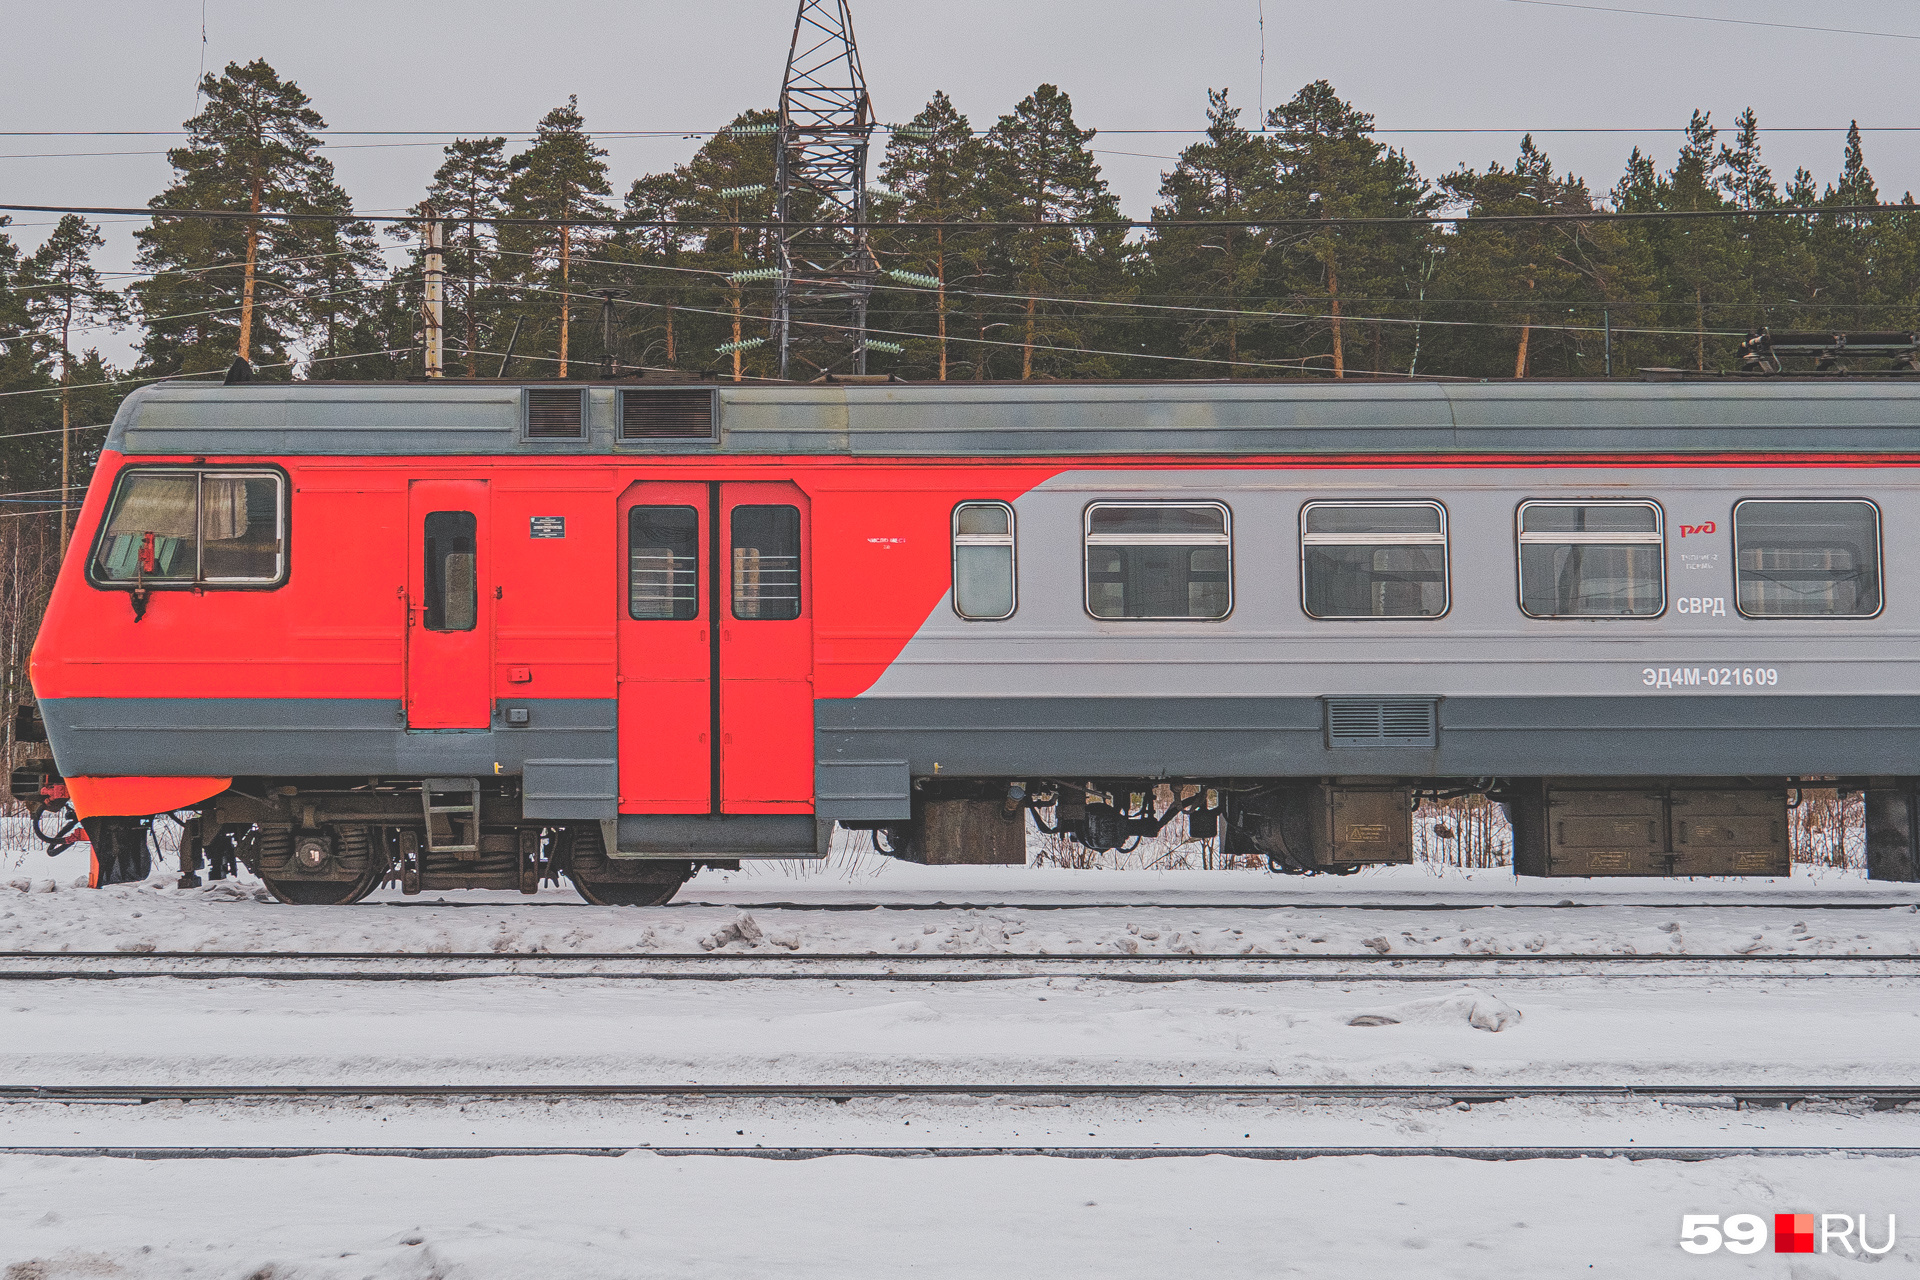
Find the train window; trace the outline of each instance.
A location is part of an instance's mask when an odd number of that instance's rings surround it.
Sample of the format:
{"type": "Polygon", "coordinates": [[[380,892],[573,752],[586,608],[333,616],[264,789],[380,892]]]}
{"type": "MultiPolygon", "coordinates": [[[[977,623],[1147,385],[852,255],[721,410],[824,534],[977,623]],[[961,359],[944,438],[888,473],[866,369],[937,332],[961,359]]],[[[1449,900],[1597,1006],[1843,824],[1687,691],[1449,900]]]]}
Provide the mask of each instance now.
{"type": "Polygon", "coordinates": [[[1734,506],[1736,597],[1740,613],[1750,616],[1872,616],[1882,608],[1879,510],[1866,500],[1745,500],[1734,506]]]}
{"type": "Polygon", "coordinates": [[[746,620],[791,620],[801,616],[801,547],[799,510],[791,505],[742,505],[732,509],[731,524],[732,610],[734,618],[746,620]]]}
{"type": "Polygon", "coordinates": [[[1231,609],[1231,539],[1229,510],[1219,503],[1180,505],[1165,503],[1115,502],[1093,504],[1087,509],[1085,531],[1087,609],[1094,617],[1137,619],[1212,619],[1225,617],[1231,609]]]}
{"type": "Polygon", "coordinates": [[[1015,610],[1015,560],[1014,513],[1010,505],[1000,502],[976,502],[959,504],[953,512],[953,609],[962,617],[978,620],[994,620],[1008,618],[1015,610]]]}
{"type": "Polygon", "coordinates": [[[631,618],[643,620],[693,620],[699,616],[699,523],[697,510],[690,506],[634,506],[629,513],[629,609],[631,618]]]}
{"type": "Polygon", "coordinates": [[[1424,618],[1444,615],[1449,605],[1446,512],[1438,502],[1384,503],[1309,502],[1302,509],[1303,602],[1306,613],[1315,618],[1424,618]]]}
{"type": "Polygon", "coordinates": [[[429,512],[424,521],[425,628],[436,631],[472,631],[477,623],[477,575],[476,516],[466,511],[429,512]]]}
{"type": "Polygon", "coordinates": [[[172,469],[128,472],[117,488],[90,571],[95,583],[186,584],[216,586],[273,584],[281,579],[285,563],[283,481],[277,473],[172,469]]]}
{"type": "Polygon", "coordinates": [[[1600,502],[1576,504],[1524,502],[1518,512],[1520,605],[1526,615],[1543,618],[1656,616],[1664,609],[1664,559],[1661,509],[1652,502],[1600,502]]]}

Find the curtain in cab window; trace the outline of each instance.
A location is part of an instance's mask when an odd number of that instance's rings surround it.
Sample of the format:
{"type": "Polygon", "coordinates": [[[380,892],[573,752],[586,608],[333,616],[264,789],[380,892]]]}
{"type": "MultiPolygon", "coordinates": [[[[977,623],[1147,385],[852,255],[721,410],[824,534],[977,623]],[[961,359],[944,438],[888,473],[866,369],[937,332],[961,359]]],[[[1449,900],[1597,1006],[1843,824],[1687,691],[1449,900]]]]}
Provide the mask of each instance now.
{"type": "Polygon", "coordinates": [[[279,579],[283,567],[282,482],[278,475],[187,471],[130,473],[117,489],[94,560],[93,573],[98,581],[197,582],[212,584],[268,583],[279,579]]]}

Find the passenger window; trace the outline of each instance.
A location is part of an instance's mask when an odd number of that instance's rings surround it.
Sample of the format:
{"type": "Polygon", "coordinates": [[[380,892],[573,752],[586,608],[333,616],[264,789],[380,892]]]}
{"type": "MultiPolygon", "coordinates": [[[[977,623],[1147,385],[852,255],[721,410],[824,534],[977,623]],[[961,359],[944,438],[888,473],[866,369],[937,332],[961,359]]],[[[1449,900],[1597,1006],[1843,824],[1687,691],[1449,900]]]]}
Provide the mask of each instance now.
{"type": "Polygon", "coordinates": [[[629,514],[629,616],[642,620],[692,620],[699,616],[699,525],[697,509],[690,506],[634,506],[629,514]]]}
{"type": "Polygon", "coordinates": [[[1874,503],[1862,500],[1745,500],[1734,505],[1737,606],[1747,616],[1872,616],[1882,609],[1879,513],[1874,503]]]}
{"type": "Polygon", "coordinates": [[[953,513],[953,608],[962,617],[978,620],[995,620],[1009,617],[1015,610],[1015,566],[1014,512],[1008,504],[999,502],[961,503],[953,513]]]}
{"type": "Polygon", "coordinates": [[[1086,512],[1085,538],[1087,610],[1096,618],[1157,619],[1211,619],[1225,617],[1231,608],[1230,512],[1223,504],[1095,503],[1086,512]]]}
{"type": "Polygon", "coordinates": [[[791,505],[745,505],[733,508],[731,522],[732,613],[737,620],[791,620],[801,616],[801,547],[799,510],[791,505]]]}
{"type": "Polygon", "coordinates": [[[129,473],[118,487],[91,567],[95,582],[188,583],[215,585],[245,585],[277,582],[284,569],[283,483],[279,474],[222,471],[171,470],[129,473]]]}
{"type": "Polygon", "coordinates": [[[1423,618],[1444,615],[1449,605],[1446,520],[1445,508],[1434,502],[1376,503],[1310,502],[1302,510],[1303,606],[1314,618],[1423,618]]]}
{"type": "Polygon", "coordinates": [[[1527,502],[1519,510],[1519,562],[1521,610],[1529,616],[1545,618],[1655,616],[1664,609],[1664,559],[1661,509],[1652,502],[1605,502],[1578,504],[1527,502]]]}
{"type": "Polygon", "coordinates": [[[475,629],[477,621],[477,577],[476,516],[464,511],[429,512],[424,521],[424,546],[425,628],[434,631],[463,631],[475,629]]]}

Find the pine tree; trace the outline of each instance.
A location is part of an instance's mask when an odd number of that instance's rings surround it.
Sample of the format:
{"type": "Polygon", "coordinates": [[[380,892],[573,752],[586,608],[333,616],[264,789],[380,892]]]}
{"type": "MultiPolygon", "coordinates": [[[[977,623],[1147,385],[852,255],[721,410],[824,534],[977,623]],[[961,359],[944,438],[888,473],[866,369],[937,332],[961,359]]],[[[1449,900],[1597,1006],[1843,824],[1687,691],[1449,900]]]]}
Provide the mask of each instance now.
{"type": "MultiPolygon", "coordinates": [[[[945,223],[982,218],[981,168],[984,148],[966,116],[958,111],[945,93],[938,90],[924,108],[890,138],[878,173],[884,186],[901,198],[889,211],[901,221],[945,223]]],[[[926,230],[903,229],[876,234],[873,243],[884,265],[932,277],[932,369],[937,380],[946,381],[955,368],[973,362],[957,359],[950,349],[949,322],[954,281],[974,282],[980,277],[985,234],[939,226],[926,230]]],[[[904,328],[920,319],[923,309],[913,305],[919,296],[891,285],[884,306],[874,311],[883,328],[904,328]]],[[[917,362],[924,343],[909,343],[906,361],[917,362]]]]}
{"type": "Polygon", "coordinates": [[[504,137],[456,139],[443,150],[445,158],[433,176],[425,203],[451,230],[445,241],[444,267],[455,305],[447,329],[460,335],[468,377],[478,376],[482,328],[493,329],[501,308],[496,292],[502,269],[498,230],[489,220],[505,213],[508,174],[504,137]]]}
{"type": "Polygon", "coordinates": [[[575,226],[581,220],[608,219],[612,212],[600,197],[610,196],[604,149],[597,146],[586,132],[575,96],[570,95],[566,105],[550,110],[539,123],[532,146],[511,159],[505,197],[509,213],[515,218],[536,219],[558,225],[537,227],[509,226],[502,236],[502,251],[518,259],[521,277],[544,292],[552,305],[532,308],[533,312],[548,311],[557,317],[558,377],[568,378],[573,304],[573,262],[576,240],[589,248],[604,236],[575,226]]]}
{"type": "MultiPolygon", "coordinates": [[[[1435,208],[1439,200],[1403,153],[1387,148],[1372,137],[1373,117],[1340,99],[1331,84],[1323,80],[1306,85],[1287,103],[1269,111],[1267,125],[1276,132],[1273,143],[1280,172],[1275,209],[1288,217],[1324,219],[1418,217],[1435,208]]],[[[1398,293],[1403,297],[1427,255],[1429,238],[1422,228],[1332,228],[1308,236],[1293,236],[1292,255],[1307,254],[1318,269],[1319,283],[1328,313],[1333,376],[1344,378],[1347,364],[1343,279],[1348,293],[1362,296],[1398,293]]],[[[1374,326],[1376,366],[1386,364],[1382,326],[1374,326]]]]}
{"type": "Polygon", "coordinates": [[[777,355],[766,346],[748,352],[731,345],[750,341],[763,324],[770,324],[774,286],[771,281],[752,282],[753,310],[749,311],[749,286],[733,278],[737,273],[776,266],[776,250],[771,233],[742,224],[767,222],[773,208],[774,144],[755,129],[777,121],[777,112],[757,109],[741,113],[674,173],[678,218],[689,222],[717,224],[699,230],[685,264],[710,273],[704,281],[687,287],[689,347],[701,361],[710,361],[718,347],[729,344],[730,373],[737,382],[750,374],[766,377],[777,373],[777,355]]]}
{"type": "Polygon", "coordinates": [[[123,297],[106,286],[92,263],[93,252],[106,244],[95,227],[76,214],[63,215],[43,245],[22,264],[19,282],[29,320],[48,336],[57,335],[56,351],[60,391],[60,545],[64,551],[70,531],[69,497],[72,489],[72,387],[76,377],[72,340],[76,327],[118,329],[127,317],[123,297]]]}
{"type": "Polygon", "coordinates": [[[1044,228],[1051,222],[1118,220],[1120,209],[1088,147],[1096,131],[1075,125],[1070,96],[1045,83],[998,120],[986,136],[983,166],[987,207],[993,220],[1029,224],[1038,229],[1003,232],[998,237],[998,267],[1021,302],[1016,323],[1020,338],[1020,378],[1031,379],[1038,370],[1055,375],[1100,376],[1111,372],[1108,358],[1078,354],[1094,344],[1095,323],[1087,310],[1054,300],[1112,298],[1123,292],[1124,232],[1118,229],[1044,228]]]}
{"type": "MultiPolygon", "coordinates": [[[[1201,228],[1173,226],[1157,227],[1146,254],[1157,297],[1197,304],[1172,322],[1166,345],[1186,356],[1227,362],[1229,376],[1239,376],[1247,321],[1240,313],[1264,276],[1273,236],[1261,230],[1225,225],[1201,228]]],[[[1209,90],[1207,138],[1182,150],[1177,167],[1163,176],[1155,222],[1252,220],[1275,207],[1278,155],[1270,139],[1254,136],[1237,122],[1242,110],[1229,104],[1228,90],[1209,90]]]]}
{"type": "Polygon", "coordinates": [[[1479,217],[1555,214],[1576,215],[1595,211],[1586,184],[1576,177],[1558,175],[1549,156],[1527,135],[1511,168],[1494,162],[1484,172],[1462,167],[1440,179],[1441,189],[1469,215],[1446,240],[1445,255],[1436,277],[1446,297],[1485,300],[1462,310],[1458,318],[1493,327],[1457,330],[1435,342],[1447,373],[1530,377],[1545,361],[1538,339],[1546,339],[1564,372],[1576,372],[1587,355],[1582,341],[1563,324],[1535,331],[1549,309],[1575,318],[1609,299],[1611,242],[1598,237],[1595,226],[1577,219],[1543,224],[1475,223],[1479,217]]]}
{"type": "MultiPolygon", "coordinates": [[[[309,221],[156,217],[135,236],[140,245],[138,266],[151,277],[132,288],[146,328],[140,369],[155,374],[223,368],[234,353],[257,364],[286,365],[308,318],[299,313],[306,294],[329,270],[320,255],[329,237],[309,221]],[[275,296],[262,299],[262,286],[275,296]]],[[[148,204],[157,211],[183,208],[285,213],[340,212],[348,205],[328,161],[318,154],[318,135],[326,126],[303,91],[258,59],[247,64],[230,63],[221,75],[204,77],[202,110],[186,123],[187,143],[167,153],[176,175],[171,185],[148,204]]]]}

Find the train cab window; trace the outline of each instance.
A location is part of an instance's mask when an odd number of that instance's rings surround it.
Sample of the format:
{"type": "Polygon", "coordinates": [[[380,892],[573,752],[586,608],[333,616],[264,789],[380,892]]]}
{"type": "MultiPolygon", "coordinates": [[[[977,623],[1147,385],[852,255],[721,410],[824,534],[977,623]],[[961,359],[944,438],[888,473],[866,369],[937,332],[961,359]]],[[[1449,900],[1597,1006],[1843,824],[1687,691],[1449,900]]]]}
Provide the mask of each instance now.
{"type": "Polygon", "coordinates": [[[477,575],[476,516],[466,511],[429,512],[424,521],[424,562],[425,612],[424,627],[434,631],[472,631],[477,623],[477,575]]]}
{"type": "Polygon", "coordinates": [[[1539,618],[1656,616],[1664,609],[1664,565],[1661,509],[1652,502],[1598,502],[1577,504],[1524,502],[1518,512],[1520,602],[1523,613],[1539,618]]]}
{"type": "Polygon", "coordinates": [[[696,508],[689,506],[634,506],[629,514],[629,615],[636,620],[693,620],[699,616],[699,520],[696,508]]]}
{"type": "Polygon", "coordinates": [[[1445,510],[1437,501],[1383,503],[1309,502],[1302,509],[1303,606],[1313,618],[1426,618],[1442,616],[1449,607],[1448,556],[1445,510]]]}
{"type": "Polygon", "coordinates": [[[283,579],[285,564],[285,512],[283,479],[276,473],[174,468],[126,473],[117,486],[89,572],[97,584],[228,586],[272,585],[283,579]]]}
{"type": "Polygon", "coordinates": [[[972,502],[958,505],[953,512],[953,608],[961,617],[977,620],[998,620],[1011,616],[1015,608],[1015,561],[1014,512],[1010,505],[1002,502],[972,502]]]}
{"type": "Polygon", "coordinates": [[[1882,608],[1879,510],[1866,500],[1744,500],[1734,506],[1736,604],[1743,615],[1759,617],[1794,616],[1873,616],[1882,608]]]}
{"type": "Polygon", "coordinates": [[[789,505],[741,505],[731,511],[732,615],[738,620],[789,620],[801,617],[801,544],[799,509],[789,505]]]}
{"type": "Polygon", "coordinates": [[[1095,618],[1132,619],[1215,619],[1225,617],[1231,609],[1231,538],[1229,509],[1220,503],[1184,504],[1143,502],[1111,502],[1091,504],[1085,515],[1086,608],[1095,618]]]}

